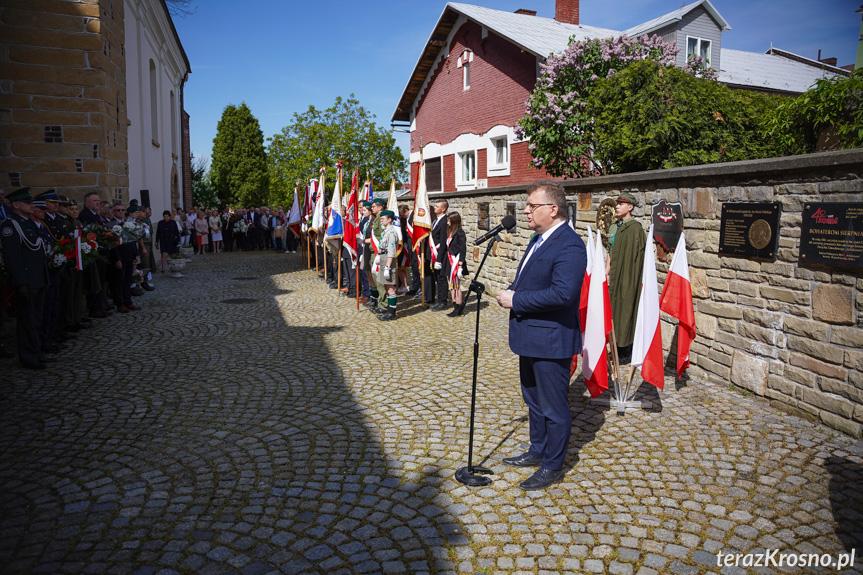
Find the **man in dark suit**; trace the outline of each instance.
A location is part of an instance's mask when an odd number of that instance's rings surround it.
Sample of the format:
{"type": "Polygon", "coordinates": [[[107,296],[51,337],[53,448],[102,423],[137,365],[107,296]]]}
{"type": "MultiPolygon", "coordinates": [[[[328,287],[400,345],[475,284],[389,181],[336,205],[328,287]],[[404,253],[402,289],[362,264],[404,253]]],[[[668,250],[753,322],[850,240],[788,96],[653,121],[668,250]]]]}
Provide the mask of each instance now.
{"type": "Polygon", "coordinates": [[[565,191],[559,182],[540,181],[529,185],[525,211],[529,226],[534,232],[518,269],[515,281],[508,289],[498,293],[497,300],[502,307],[510,309],[509,340],[511,350],[520,356],[520,375],[523,398],[529,409],[530,449],[522,455],[504,459],[505,464],[520,467],[539,467],[538,471],[519,485],[526,490],[544,489],[563,478],[563,467],[571,432],[571,416],[568,396],[571,358],[581,350],[581,332],[579,324],[579,297],[586,266],[586,250],[583,242],[566,222],[567,211],[565,191]]]}
{"type": "Polygon", "coordinates": [[[435,202],[434,209],[435,217],[433,221],[429,236],[427,258],[431,261],[433,251],[435,255],[432,276],[434,287],[429,285],[425,301],[430,304],[432,295],[436,290],[437,303],[431,306],[431,311],[438,311],[445,310],[448,306],[448,297],[449,291],[447,278],[443,271],[443,264],[447,258],[447,218],[448,204],[447,200],[440,199],[435,202]]]}

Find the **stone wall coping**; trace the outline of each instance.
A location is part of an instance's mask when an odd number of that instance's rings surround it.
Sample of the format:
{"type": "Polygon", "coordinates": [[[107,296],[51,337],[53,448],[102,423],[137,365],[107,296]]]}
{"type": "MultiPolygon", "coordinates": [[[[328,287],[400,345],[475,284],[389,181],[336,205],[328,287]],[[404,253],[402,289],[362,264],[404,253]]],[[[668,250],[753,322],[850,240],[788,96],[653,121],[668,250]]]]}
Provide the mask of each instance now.
{"type": "MultiPolygon", "coordinates": [[[[717,178],[743,176],[750,180],[758,177],[779,173],[799,172],[807,169],[849,166],[863,171],[863,147],[857,149],[823,152],[783,157],[692,166],[565,180],[560,181],[569,192],[589,191],[593,188],[612,187],[633,188],[640,184],[713,177],[717,178]]],[[[524,191],[527,184],[454,192],[429,192],[430,198],[443,197],[443,198],[503,195],[524,191]]]]}

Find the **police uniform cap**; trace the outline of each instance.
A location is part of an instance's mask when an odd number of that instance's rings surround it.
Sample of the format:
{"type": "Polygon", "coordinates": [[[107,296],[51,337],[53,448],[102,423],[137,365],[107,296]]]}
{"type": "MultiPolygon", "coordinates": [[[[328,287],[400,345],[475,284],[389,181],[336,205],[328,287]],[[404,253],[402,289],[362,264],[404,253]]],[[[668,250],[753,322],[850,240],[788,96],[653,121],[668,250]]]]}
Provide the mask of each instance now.
{"type": "Polygon", "coordinates": [[[385,210],[380,213],[381,216],[388,216],[391,218],[395,219],[395,215],[393,211],[389,210],[385,210]]]}
{"type": "Polygon", "coordinates": [[[382,198],[376,198],[372,201],[373,205],[375,203],[379,204],[384,207],[386,207],[387,203],[387,201],[382,198]]]}
{"type": "Polygon", "coordinates": [[[10,203],[18,201],[21,202],[32,202],[33,199],[30,193],[31,187],[25,187],[14,191],[6,195],[6,198],[10,203]]]}
{"type": "Polygon", "coordinates": [[[58,195],[54,189],[50,189],[34,197],[34,199],[38,201],[58,201],[58,195]]]}
{"type": "Polygon", "coordinates": [[[616,202],[621,203],[628,203],[634,206],[638,206],[639,204],[638,199],[632,194],[628,192],[622,192],[616,200],[616,202]]]}
{"type": "Polygon", "coordinates": [[[40,199],[34,199],[32,203],[34,207],[36,207],[40,208],[44,210],[47,210],[47,205],[45,201],[40,199]]]}

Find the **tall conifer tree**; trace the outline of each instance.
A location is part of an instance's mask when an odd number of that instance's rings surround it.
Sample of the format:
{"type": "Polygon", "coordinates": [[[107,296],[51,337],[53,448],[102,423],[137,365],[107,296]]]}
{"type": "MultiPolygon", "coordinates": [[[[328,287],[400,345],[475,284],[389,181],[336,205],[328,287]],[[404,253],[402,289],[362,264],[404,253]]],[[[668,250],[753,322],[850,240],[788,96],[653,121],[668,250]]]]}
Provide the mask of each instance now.
{"type": "Polygon", "coordinates": [[[224,203],[244,206],[265,204],[268,198],[269,183],[263,133],[258,122],[247,105],[243,103],[239,106],[230,105],[226,106],[217,127],[217,134],[213,142],[210,178],[217,195],[224,203]]]}

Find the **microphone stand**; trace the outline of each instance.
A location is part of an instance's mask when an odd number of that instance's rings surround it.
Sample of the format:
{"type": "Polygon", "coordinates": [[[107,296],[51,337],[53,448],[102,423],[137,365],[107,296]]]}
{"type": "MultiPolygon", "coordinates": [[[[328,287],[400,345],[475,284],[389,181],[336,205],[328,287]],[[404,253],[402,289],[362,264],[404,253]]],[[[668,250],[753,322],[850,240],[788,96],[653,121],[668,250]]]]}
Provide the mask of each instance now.
{"type": "MultiPolygon", "coordinates": [[[[473,455],[473,443],[475,423],[475,415],[479,342],[480,314],[482,295],[485,291],[485,285],[473,279],[470,284],[469,289],[459,310],[460,315],[470,297],[471,292],[476,293],[477,299],[475,335],[473,350],[473,368],[469,439],[468,465],[457,470],[455,474],[455,479],[466,485],[474,487],[487,485],[492,482],[491,478],[483,476],[493,474],[493,470],[480,466],[474,466],[472,461],[473,455]]],[[[501,240],[496,233],[490,240],[480,264],[473,278],[478,278],[488,256],[494,244],[501,240]]]]}

